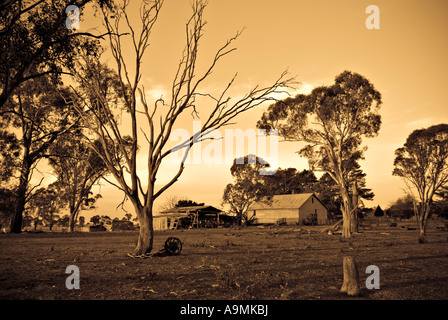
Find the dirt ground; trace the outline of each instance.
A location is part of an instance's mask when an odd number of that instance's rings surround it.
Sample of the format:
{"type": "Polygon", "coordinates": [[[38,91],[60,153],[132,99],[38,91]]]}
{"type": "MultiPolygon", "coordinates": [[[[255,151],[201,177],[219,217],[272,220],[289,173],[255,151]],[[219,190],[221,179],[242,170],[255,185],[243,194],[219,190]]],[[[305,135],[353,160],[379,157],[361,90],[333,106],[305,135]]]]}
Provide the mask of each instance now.
{"type": "Polygon", "coordinates": [[[156,232],[154,251],[158,251],[169,236],[175,236],[183,242],[183,250],[179,256],[154,257],[147,259],[133,259],[126,255],[136,244],[137,232],[65,233],[29,233],[0,235],[0,299],[91,300],[138,300],[142,299],[153,300],[263,300],[267,299],[306,300],[322,299],[327,300],[359,299],[366,300],[448,300],[448,232],[429,227],[428,243],[417,243],[417,230],[409,230],[399,223],[397,227],[384,226],[372,226],[354,235],[352,241],[341,241],[340,235],[331,235],[321,232],[322,227],[261,227],[160,231],[156,232]],[[343,256],[353,255],[358,265],[362,290],[360,296],[353,298],[339,292],[343,279],[342,264],[343,256]],[[70,265],[77,265],[80,273],[80,289],[67,290],[65,269],[70,265]],[[376,265],[380,271],[380,289],[367,289],[364,282],[369,275],[364,272],[369,265],[376,265]]]}

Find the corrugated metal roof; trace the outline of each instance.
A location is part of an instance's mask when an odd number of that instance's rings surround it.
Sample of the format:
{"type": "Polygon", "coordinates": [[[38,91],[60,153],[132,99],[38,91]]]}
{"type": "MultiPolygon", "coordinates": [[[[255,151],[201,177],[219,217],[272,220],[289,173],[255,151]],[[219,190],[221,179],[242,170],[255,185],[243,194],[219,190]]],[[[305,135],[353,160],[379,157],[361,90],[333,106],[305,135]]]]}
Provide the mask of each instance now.
{"type": "Polygon", "coordinates": [[[293,209],[300,208],[314,193],[303,193],[301,194],[275,195],[271,199],[271,201],[258,201],[250,206],[249,210],[270,209],[293,209]]]}
{"type": "Polygon", "coordinates": [[[210,205],[205,205],[201,206],[192,206],[180,207],[176,207],[163,211],[159,212],[162,213],[186,213],[187,211],[194,212],[199,210],[208,211],[204,209],[207,209],[211,211],[220,212],[222,211],[210,205]]]}

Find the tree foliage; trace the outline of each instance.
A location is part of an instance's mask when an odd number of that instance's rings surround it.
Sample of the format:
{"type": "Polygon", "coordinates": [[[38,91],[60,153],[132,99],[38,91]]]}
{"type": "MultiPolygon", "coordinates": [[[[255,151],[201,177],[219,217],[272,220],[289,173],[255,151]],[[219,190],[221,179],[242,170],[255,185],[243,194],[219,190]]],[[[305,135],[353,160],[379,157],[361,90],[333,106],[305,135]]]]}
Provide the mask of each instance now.
{"type": "Polygon", "coordinates": [[[391,217],[407,218],[405,219],[407,219],[413,216],[414,216],[414,204],[415,200],[412,195],[408,194],[407,195],[400,197],[391,203],[389,207],[386,211],[386,214],[391,217]]]}
{"type": "Polygon", "coordinates": [[[64,203],[68,205],[69,213],[69,223],[70,231],[73,231],[78,216],[81,210],[91,209],[93,205],[101,196],[100,194],[93,195],[91,191],[94,184],[107,173],[107,169],[100,156],[91,149],[81,134],[67,133],[53,145],[49,163],[52,167],[57,180],[54,184],[58,191],[60,197],[64,203]]]}
{"type": "Polygon", "coordinates": [[[309,95],[302,94],[279,101],[269,107],[257,124],[259,129],[277,129],[280,135],[288,141],[299,141],[308,143],[298,154],[308,159],[310,169],[326,172],[338,185],[343,201],[343,212],[344,220],[343,237],[350,237],[351,231],[356,222],[353,217],[358,205],[353,204],[351,192],[352,184],[360,169],[359,160],[363,159],[365,148],[361,146],[363,137],[375,137],[378,133],[381,123],[381,117],[378,111],[381,104],[381,95],[367,79],[356,73],[345,71],[336,77],[334,85],[316,87],[309,95]]]}
{"type": "Polygon", "coordinates": [[[64,10],[70,5],[77,5],[82,15],[82,9],[89,3],[97,3],[102,7],[107,6],[112,8],[112,0],[6,0],[0,3],[0,58],[0,112],[8,99],[20,85],[32,79],[36,79],[46,75],[51,75],[54,82],[59,81],[64,68],[72,65],[76,59],[76,48],[83,46],[93,55],[97,49],[97,40],[100,36],[68,29],[66,25],[67,14],[64,10]]]}
{"type": "Polygon", "coordinates": [[[247,155],[247,156],[235,159],[230,169],[231,174],[234,179],[234,183],[230,183],[225,187],[222,200],[223,200],[223,204],[228,204],[232,213],[236,214],[238,224],[245,223],[250,223],[251,217],[247,217],[247,209],[255,202],[264,199],[268,200],[273,190],[266,183],[264,175],[260,174],[264,170],[270,166],[265,160],[254,155],[247,155]]]}
{"type": "Polygon", "coordinates": [[[206,203],[198,203],[194,201],[190,200],[179,200],[175,206],[176,207],[185,207],[198,206],[202,206],[206,203]]]}
{"type": "Polygon", "coordinates": [[[58,193],[53,184],[48,187],[46,188],[41,188],[37,190],[35,194],[30,200],[27,204],[25,208],[25,215],[29,218],[31,218],[34,223],[34,227],[36,228],[39,221],[42,221],[44,224],[49,226],[49,230],[51,231],[54,224],[58,221],[60,209],[62,208],[61,200],[58,193]]]}
{"type": "Polygon", "coordinates": [[[378,205],[375,210],[374,212],[374,216],[376,217],[380,217],[384,216],[384,212],[379,205],[378,205]]]}
{"type": "Polygon", "coordinates": [[[30,182],[35,168],[41,159],[48,158],[51,146],[56,143],[58,138],[65,133],[69,132],[77,123],[79,117],[72,108],[71,95],[67,87],[53,84],[49,76],[42,76],[41,78],[29,80],[21,85],[9,98],[3,107],[3,111],[0,114],[0,145],[5,147],[1,154],[0,160],[3,167],[1,171],[3,184],[9,183],[15,191],[16,195],[15,210],[11,232],[20,232],[24,207],[38,185],[31,186],[30,182]]]}
{"type": "Polygon", "coordinates": [[[283,169],[279,168],[274,174],[268,175],[264,175],[264,179],[265,183],[272,190],[271,193],[275,195],[289,194],[296,193],[302,193],[315,192],[316,186],[318,181],[315,175],[312,171],[307,170],[299,171],[294,168],[289,168],[283,169]]]}
{"type": "Polygon", "coordinates": [[[393,174],[397,176],[402,177],[407,184],[409,191],[416,194],[416,213],[419,219],[420,233],[422,237],[426,234],[426,222],[431,210],[434,195],[448,184],[448,124],[440,124],[424,129],[414,130],[408,137],[403,147],[399,148],[395,151],[394,167],[393,174]]]}

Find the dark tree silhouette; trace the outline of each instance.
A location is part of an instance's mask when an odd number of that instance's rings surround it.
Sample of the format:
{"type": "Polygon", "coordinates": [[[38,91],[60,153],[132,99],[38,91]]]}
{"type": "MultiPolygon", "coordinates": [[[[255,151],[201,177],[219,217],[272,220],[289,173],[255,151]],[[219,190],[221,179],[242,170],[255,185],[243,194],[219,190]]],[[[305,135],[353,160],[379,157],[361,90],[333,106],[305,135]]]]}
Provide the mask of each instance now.
{"type": "Polygon", "coordinates": [[[376,217],[380,217],[384,216],[384,212],[379,205],[378,205],[375,210],[374,212],[374,216],[376,217]]]}
{"type": "Polygon", "coordinates": [[[64,10],[70,5],[77,5],[82,15],[82,9],[89,3],[94,3],[112,8],[112,0],[5,0],[0,2],[0,115],[7,100],[22,83],[32,79],[37,79],[46,75],[52,75],[55,84],[63,72],[63,66],[71,66],[76,59],[76,47],[83,46],[93,54],[97,49],[97,39],[103,36],[67,29],[66,24],[67,14],[64,10]]]}
{"type": "Polygon", "coordinates": [[[198,203],[194,201],[190,200],[179,200],[175,207],[185,207],[198,206],[202,206],[206,203],[198,203]]]}
{"type": "MultiPolygon", "coordinates": [[[[6,143],[12,151],[12,157],[5,161],[3,157],[2,164],[8,165],[6,176],[12,173],[19,173],[18,184],[15,188],[15,201],[11,232],[17,233],[21,232],[23,211],[26,203],[31,197],[36,186],[29,185],[35,167],[41,159],[48,158],[50,148],[60,136],[69,131],[75,126],[78,120],[78,116],[71,106],[70,94],[67,88],[60,85],[55,87],[48,76],[42,76],[41,78],[30,80],[22,84],[8,100],[3,107],[3,111],[0,115],[0,120],[3,124],[2,134],[0,138],[6,137],[6,143]]],[[[0,144],[5,145],[5,139],[0,144]]]]}

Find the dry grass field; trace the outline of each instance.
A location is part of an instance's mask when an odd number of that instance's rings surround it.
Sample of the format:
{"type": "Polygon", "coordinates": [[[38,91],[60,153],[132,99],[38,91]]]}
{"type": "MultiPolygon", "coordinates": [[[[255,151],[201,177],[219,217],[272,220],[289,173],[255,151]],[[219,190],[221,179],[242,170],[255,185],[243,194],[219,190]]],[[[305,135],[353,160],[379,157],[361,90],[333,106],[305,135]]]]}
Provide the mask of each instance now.
{"type": "Polygon", "coordinates": [[[228,300],[313,300],[317,299],[332,300],[358,299],[367,300],[423,300],[448,299],[448,232],[429,227],[428,243],[418,244],[416,230],[409,230],[398,222],[398,227],[374,226],[355,235],[351,242],[341,241],[339,235],[331,235],[321,232],[322,227],[261,227],[160,231],[156,233],[154,250],[158,251],[169,236],[178,237],[184,243],[181,255],[138,259],[129,258],[126,254],[134,248],[137,232],[65,233],[29,233],[0,235],[0,299],[63,300],[228,300]],[[345,255],[353,255],[358,265],[362,289],[360,297],[350,297],[339,292],[343,280],[342,260],[345,255]],[[364,271],[368,265],[377,265],[380,271],[380,289],[369,290],[365,288],[365,281],[368,275],[364,271]],[[80,272],[80,289],[67,290],[65,283],[68,276],[65,272],[68,265],[76,265],[80,272]]]}

